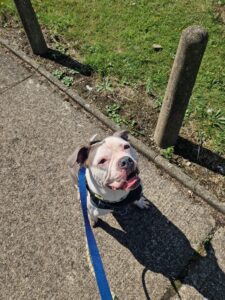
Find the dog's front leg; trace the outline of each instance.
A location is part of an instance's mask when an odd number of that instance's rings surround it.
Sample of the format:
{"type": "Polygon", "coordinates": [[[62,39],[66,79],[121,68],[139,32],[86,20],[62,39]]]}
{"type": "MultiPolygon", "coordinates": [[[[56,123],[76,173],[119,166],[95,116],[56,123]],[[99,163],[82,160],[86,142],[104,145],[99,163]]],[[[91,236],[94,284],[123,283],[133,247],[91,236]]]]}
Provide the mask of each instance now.
{"type": "Polygon", "coordinates": [[[97,227],[97,225],[99,220],[100,219],[92,214],[88,213],[89,218],[91,225],[93,228],[97,227]]]}
{"type": "Polygon", "coordinates": [[[96,227],[99,219],[98,216],[99,216],[98,209],[92,205],[92,204],[90,200],[90,194],[88,194],[87,201],[87,206],[89,219],[92,227],[96,227]]]}
{"type": "Polygon", "coordinates": [[[97,226],[99,219],[93,212],[88,210],[88,214],[91,225],[93,228],[97,227],[97,226]]]}

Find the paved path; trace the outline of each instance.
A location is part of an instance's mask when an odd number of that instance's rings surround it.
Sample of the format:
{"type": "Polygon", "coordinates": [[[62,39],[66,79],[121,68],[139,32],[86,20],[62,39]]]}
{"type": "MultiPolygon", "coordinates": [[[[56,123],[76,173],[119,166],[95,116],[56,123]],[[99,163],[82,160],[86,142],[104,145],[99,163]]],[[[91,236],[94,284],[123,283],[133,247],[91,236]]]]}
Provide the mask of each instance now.
{"type": "MultiPolygon", "coordinates": [[[[32,70],[23,66],[22,62],[0,46],[0,186],[0,205],[1,209],[0,220],[0,299],[99,299],[99,297],[87,254],[82,217],[79,204],[72,186],[66,165],[66,160],[78,143],[88,140],[93,134],[98,133],[102,138],[111,132],[95,119],[76,106],[71,106],[65,96],[46,80],[32,70]]],[[[149,211],[142,211],[131,207],[126,215],[110,215],[105,217],[100,227],[94,230],[112,291],[120,300],[147,299],[225,299],[225,229],[221,224],[222,217],[211,209],[200,199],[192,195],[181,185],[141,155],[140,160],[141,173],[147,198],[152,202],[149,211]],[[180,296],[174,291],[178,289],[180,296]]]]}

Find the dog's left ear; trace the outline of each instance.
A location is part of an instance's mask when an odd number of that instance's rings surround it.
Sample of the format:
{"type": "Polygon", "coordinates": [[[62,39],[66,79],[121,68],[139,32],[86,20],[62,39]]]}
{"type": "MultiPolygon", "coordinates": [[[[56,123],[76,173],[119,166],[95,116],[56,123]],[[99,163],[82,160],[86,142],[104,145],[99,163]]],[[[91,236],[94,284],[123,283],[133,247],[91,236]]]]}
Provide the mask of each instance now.
{"type": "Polygon", "coordinates": [[[113,136],[119,137],[125,140],[126,141],[128,141],[128,131],[124,130],[120,131],[118,131],[113,134],[113,136]]]}

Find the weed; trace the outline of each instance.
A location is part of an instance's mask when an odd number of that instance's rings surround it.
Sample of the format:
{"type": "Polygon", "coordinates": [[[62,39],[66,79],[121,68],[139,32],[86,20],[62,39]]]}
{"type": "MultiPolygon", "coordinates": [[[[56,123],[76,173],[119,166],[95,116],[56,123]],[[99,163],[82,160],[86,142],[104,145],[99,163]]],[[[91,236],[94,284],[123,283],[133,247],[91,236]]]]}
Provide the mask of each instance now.
{"type": "Polygon", "coordinates": [[[70,87],[73,83],[73,77],[71,76],[66,76],[65,72],[61,70],[57,70],[59,69],[55,70],[52,73],[52,75],[61,81],[62,83],[68,87],[70,87]]]}
{"type": "Polygon", "coordinates": [[[96,88],[97,92],[104,92],[104,91],[108,92],[112,92],[113,90],[113,89],[112,85],[110,81],[107,77],[105,78],[104,78],[103,82],[100,83],[96,85],[96,88]]]}
{"type": "Polygon", "coordinates": [[[68,76],[64,76],[61,80],[62,83],[68,87],[70,87],[73,83],[73,77],[68,76]]]}
{"type": "Polygon", "coordinates": [[[79,71],[72,69],[68,69],[68,74],[72,75],[79,74],[79,71]]]}
{"type": "Polygon", "coordinates": [[[203,144],[207,139],[207,138],[206,134],[202,131],[198,131],[197,134],[198,144],[197,157],[197,161],[199,160],[201,149],[203,145],[203,144]]]}
{"type": "Polygon", "coordinates": [[[116,124],[120,125],[120,126],[124,124],[124,120],[123,119],[120,115],[119,113],[121,108],[121,105],[117,104],[118,103],[114,103],[110,105],[108,105],[106,106],[106,110],[107,114],[111,120],[113,120],[116,124]]]}
{"type": "Polygon", "coordinates": [[[163,97],[157,96],[154,101],[154,103],[153,107],[156,109],[157,109],[161,108],[163,101],[163,97]]]}
{"type": "Polygon", "coordinates": [[[208,234],[208,235],[205,239],[203,243],[205,245],[203,246],[208,246],[213,238],[213,233],[212,233],[208,234]]]}
{"type": "Polygon", "coordinates": [[[65,46],[58,42],[56,42],[54,46],[55,50],[56,49],[62,54],[66,55],[68,50],[69,49],[65,47],[65,46]]]}
{"type": "Polygon", "coordinates": [[[225,130],[225,117],[222,113],[221,109],[214,111],[213,109],[209,109],[207,110],[208,118],[208,125],[213,127],[215,128],[219,128],[221,130],[225,130]]]}
{"type": "Polygon", "coordinates": [[[132,135],[136,136],[143,135],[143,132],[139,129],[137,127],[138,123],[134,120],[129,120],[126,118],[121,116],[120,112],[122,107],[121,106],[121,105],[117,103],[114,103],[106,106],[106,110],[108,117],[120,126],[124,126],[129,130],[132,135]]]}
{"type": "Polygon", "coordinates": [[[53,71],[52,74],[53,76],[60,80],[63,78],[64,74],[64,72],[60,70],[57,69],[53,71]]]}
{"type": "Polygon", "coordinates": [[[171,146],[165,149],[162,149],[161,152],[162,156],[166,158],[167,160],[171,160],[173,156],[174,152],[174,146],[171,146]]]}

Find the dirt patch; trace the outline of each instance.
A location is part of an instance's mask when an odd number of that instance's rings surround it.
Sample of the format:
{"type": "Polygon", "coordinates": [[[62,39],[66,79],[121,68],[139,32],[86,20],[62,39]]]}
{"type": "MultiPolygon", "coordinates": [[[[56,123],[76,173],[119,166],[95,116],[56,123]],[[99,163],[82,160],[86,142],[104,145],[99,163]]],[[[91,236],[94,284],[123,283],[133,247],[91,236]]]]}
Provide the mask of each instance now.
{"type": "Polygon", "coordinates": [[[216,8],[216,12],[215,16],[221,23],[225,24],[225,5],[217,5],[216,8]]]}
{"type": "MultiPolygon", "coordinates": [[[[44,32],[47,39],[48,46],[54,50],[58,46],[58,50],[51,52],[51,57],[45,58],[41,58],[33,55],[23,30],[18,24],[7,21],[6,17],[0,19],[0,25],[7,24],[7,27],[0,26],[0,35],[7,40],[9,44],[15,48],[24,52],[52,73],[56,70],[61,70],[67,79],[64,83],[72,86],[70,88],[75,90],[88,102],[94,105],[105,114],[109,116],[115,121],[123,127],[128,127],[133,134],[157,152],[160,153],[160,149],[155,144],[153,139],[154,131],[160,109],[155,100],[153,95],[148,95],[144,86],[140,85],[133,87],[125,84],[121,84],[116,78],[110,78],[110,82],[107,82],[97,74],[92,72],[91,76],[86,76],[76,72],[71,73],[71,69],[82,67],[74,58],[78,59],[82,64],[82,59],[77,51],[71,48],[69,44],[61,37],[52,35],[45,29],[44,32]],[[63,48],[59,49],[59,44],[63,48]]],[[[179,139],[169,160],[174,164],[178,165],[187,174],[202,184],[208,190],[214,193],[221,201],[225,201],[225,157],[217,155],[209,150],[204,148],[204,144],[198,141],[195,135],[195,129],[190,125],[182,128],[180,134],[183,137],[179,139]]]]}

